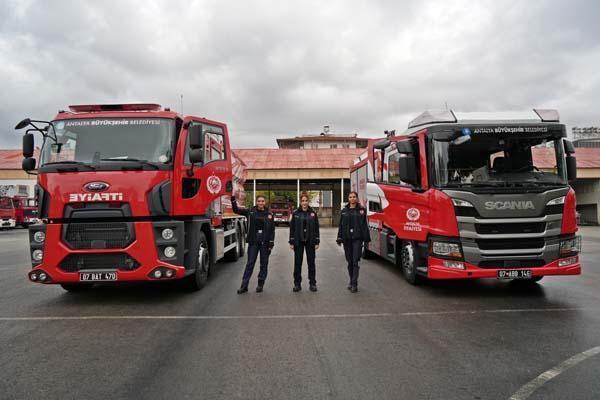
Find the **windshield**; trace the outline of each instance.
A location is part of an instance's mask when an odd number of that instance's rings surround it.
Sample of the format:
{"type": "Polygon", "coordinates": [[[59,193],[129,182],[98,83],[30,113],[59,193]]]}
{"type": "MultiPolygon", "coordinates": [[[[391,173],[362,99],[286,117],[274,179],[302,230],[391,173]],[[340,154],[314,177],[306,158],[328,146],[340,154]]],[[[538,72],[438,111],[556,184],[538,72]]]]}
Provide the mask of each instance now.
{"type": "Polygon", "coordinates": [[[272,209],[288,209],[289,207],[290,206],[286,203],[272,203],[271,206],[272,209]]]}
{"type": "Polygon", "coordinates": [[[0,200],[0,209],[12,209],[14,208],[12,199],[8,197],[1,197],[0,200]]]}
{"type": "MultiPolygon", "coordinates": [[[[110,169],[135,160],[160,165],[168,164],[172,158],[174,135],[174,121],[169,119],[149,118],[95,118],[54,121],[57,142],[50,138],[46,140],[42,149],[40,164],[42,166],[57,163],[72,165],[92,165],[99,166],[103,169],[110,169]]],[[[50,131],[49,136],[53,136],[50,131]]]]}
{"type": "Polygon", "coordinates": [[[434,182],[437,187],[468,187],[501,186],[507,187],[522,186],[562,186],[567,184],[562,143],[560,139],[544,137],[494,137],[473,135],[470,140],[459,144],[455,142],[433,140],[434,182]]]}

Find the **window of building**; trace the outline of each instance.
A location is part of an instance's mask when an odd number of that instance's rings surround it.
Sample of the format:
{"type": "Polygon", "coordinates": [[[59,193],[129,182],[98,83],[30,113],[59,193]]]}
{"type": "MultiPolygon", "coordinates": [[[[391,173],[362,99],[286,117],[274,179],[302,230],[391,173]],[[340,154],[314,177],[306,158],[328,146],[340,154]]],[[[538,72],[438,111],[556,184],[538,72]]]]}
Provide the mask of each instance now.
{"type": "Polygon", "coordinates": [[[333,149],[337,149],[338,145],[336,144],[330,144],[330,148],[333,149]]]}

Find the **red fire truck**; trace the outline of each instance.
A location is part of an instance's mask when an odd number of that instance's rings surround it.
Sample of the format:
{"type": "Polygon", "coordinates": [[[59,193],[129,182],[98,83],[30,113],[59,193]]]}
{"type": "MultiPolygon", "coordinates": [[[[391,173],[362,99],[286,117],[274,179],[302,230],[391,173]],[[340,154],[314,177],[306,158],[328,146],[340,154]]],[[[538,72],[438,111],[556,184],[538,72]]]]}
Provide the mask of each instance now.
{"type": "Polygon", "coordinates": [[[237,163],[236,170],[240,172],[240,164],[231,153],[227,125],[196,116],[182,116],[157,104],[71,105],[68,111],[59,111],[53,121],[22,120],[15,129],[29,128],[23,138],[23,170],[30,171],[36,170],[36,161],[33,156],[35,130],[43,135],[43,141],[37,173],[38,216],[44,223],[30,226],[30,246],[33,268],[28,275],[32,282],[61,285],[65,290],[79,290],[91,287],[95,282],[185,280],[189,287],[196,290],[204,286],[215,263],[222,258],[234,260],[244,253],[245,219],[229,211],[227,200],[243,177],[232,176],[232,162],[237,163]]]}
{"type": "Polygon", "coordinates": [[[293,210],[293,205],[291,201],[286,197],[276,197],[271,203],[269,207],[271,212],[273,213],[274,219],[275,224],[282,224],[280,223],[288,224],[292,214],[293,210]]]}
{"type": "Polygon", "coordinates": [[[37,206],[34,198],[29,198],[26,196],[13,196],[13,202],[15,207],[15,211],[16,225],[26,228],[30,225],[39,222],[39,220],[37,217],[37,206]]]}
{"type": "Polygon", "coordinates": [[[461,113],[446,110],[438,112],[425,112],[410,123],[405,134],[396,136],[394,132],[387,132],[386,138],[370,141],[366,152],[356,159],[351,170],[351,185],[368,211],[368,219],[372,241],[365,250],[365,256],[376,254],[400,266],[408,282],[415,284],[424,279],[501,278],[536,282],[546,275],[576,275],[582,272],[578,256],[581,244],[577,231],[574,190],[567,183],[576,177],[576,163],[573,146],[566,138],[565,126],[559,123],[558,113],[553,110],[535,110],[519,113],[461,113]]]}
{"type": "Polygon", "coordinates": [[[0,199],[0,229],[13,228],[16,226],[16,213],[14,203],[11,197],[6,196],[2,196],[0,199]]]}

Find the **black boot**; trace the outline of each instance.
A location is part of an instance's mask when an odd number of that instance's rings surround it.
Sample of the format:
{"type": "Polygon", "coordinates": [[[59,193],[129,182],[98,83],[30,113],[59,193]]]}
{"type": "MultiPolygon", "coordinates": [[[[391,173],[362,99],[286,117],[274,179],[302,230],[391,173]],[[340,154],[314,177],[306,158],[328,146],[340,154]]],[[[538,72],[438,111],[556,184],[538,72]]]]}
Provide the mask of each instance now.
{"type": "Polygon", "coordinates": [[[311,292],[315,292],[317,291],[317,287],[316,284],[314,285],[310,285],[310,288],[309,288],[311,292]]]}
{"type": "Polygon", "coordinates": [[[240,287],[237,291],[237,294],[242,294],[248,292],[248,288],[244,286],[240,287]]]}
{"type": "Polygon", "coordinates": [[[358,288],[356,286],[352,286],[350,290],[352,292],[350,293],[354,293],[358,292],[358,288]]]}
{"type": "Polygon", "coordinates": [[[301,291],[301,286],[299,285],[295,285],[293,288],[293,292],[297,292],[301,291]]]}
{"type": "Polygon", "coordinates": [[[264,281],[259,280],[258,283],[256,290],[257,293],[259,293],[263,292],[264,281]]]}

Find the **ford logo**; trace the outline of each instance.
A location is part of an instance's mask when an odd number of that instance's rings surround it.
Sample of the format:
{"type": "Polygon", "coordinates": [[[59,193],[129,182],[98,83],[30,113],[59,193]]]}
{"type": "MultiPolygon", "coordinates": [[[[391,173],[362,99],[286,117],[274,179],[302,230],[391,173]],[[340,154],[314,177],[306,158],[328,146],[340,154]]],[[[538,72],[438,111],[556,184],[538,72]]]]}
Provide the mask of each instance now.
{"type": "Polygon", "coordinates": [[[88,191],[94,192],[98,192],[106,190],[109,188],[109,184],[102,182],[91,182],[84,185],[84,189],[88,191]]]}

